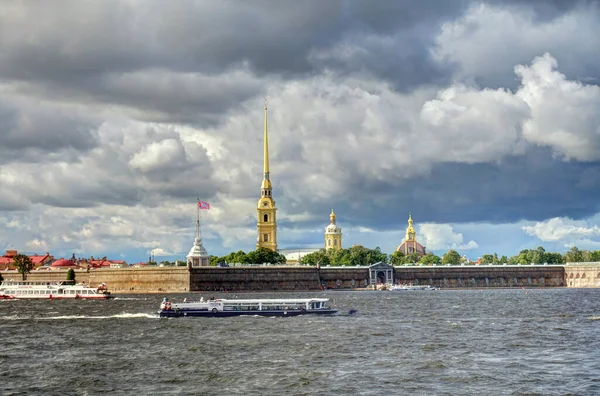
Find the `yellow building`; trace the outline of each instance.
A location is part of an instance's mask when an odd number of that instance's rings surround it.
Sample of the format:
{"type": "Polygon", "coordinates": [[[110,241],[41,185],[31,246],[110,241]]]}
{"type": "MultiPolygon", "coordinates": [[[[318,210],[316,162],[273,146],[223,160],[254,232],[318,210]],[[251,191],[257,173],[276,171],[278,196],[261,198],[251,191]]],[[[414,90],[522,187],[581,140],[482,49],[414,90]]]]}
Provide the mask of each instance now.
{"type": "Polygon", "coordinates": [[[426,248],[416,241],[416,233],[413,224],[412,216],[409,214],[408,224],[404,241],[402,243],[396,250],[401,252],[405,255],[416,253],[420,256],[424,256],[426,253],[426,248]]]}
{"type": "Polygon", "coordinates": [[[325,239],[325,250],[334,249],[342,249],[342,229],[336,225],[336,216],[332,208],[330,216],[330,223],[325,229],[324,237],[325,239]]]}
{"type": "Polygon", "coordinates": [[[277,252],[277,236],[276,211],[275,202],[272,197],[272,186],[269,174],[268,145],[268,131],[267,104],[265,100],[264,115],[264,177],[261,186],[261,197],[258,202],[257,209],[257,248],[263,247],[277,252]]]}

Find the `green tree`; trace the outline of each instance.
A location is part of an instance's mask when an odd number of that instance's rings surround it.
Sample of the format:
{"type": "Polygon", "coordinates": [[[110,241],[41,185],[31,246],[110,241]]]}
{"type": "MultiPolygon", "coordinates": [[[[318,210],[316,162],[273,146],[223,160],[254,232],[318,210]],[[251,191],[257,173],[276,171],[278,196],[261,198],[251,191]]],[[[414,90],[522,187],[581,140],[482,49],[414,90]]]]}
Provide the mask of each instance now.
{"type": "Polygon", "coordinates": [[[559,253],[552,252],[548,252],[545,256],[545,261],[543,262],[550,264],[562,264],[563,262],[563,256],[559,253]]]}
{"type": "Polygon", "coordinates": [[[597,251],[592,251],[590,254],[590,261],[597,262],[599,262],[600,260],[600,250],[595,250],[597,251]]]}
{"type": "Polygon", "coordinates": [[[406,258],[403,252],[399,251],[395,251],[391,256],[390,254],[390,263],[393,265],[398,266],[404,264],[405,264],[405,258],[406,258]]]}
{"type": "Polygon", "coordinates": [[[308,254],[304,256],[300,259],[299,263],[305,265],[315,266],[318,264],[322,266],[330,265],[330,258],[325,249],[320,249],[319,251],[308,254]]]}
{"type": "Polygon", "coordinates": [[[327,251],[327,255],[329,258],[330,265],[337,266],[347,266],[351,265],[351,261],[350,250],[346,248],[347,249],[331,249],[327,251]]]}
{"type": "Polygon", "coordinates": [[[14,260],[14,264],[21,275],[23,280],[26,280],[27,274],[29,274],[35,265],[33,263],[29,257],[23,254],[18,254],[12,259],[14,260]]]}
{"type": "Polygon", "coordinates": [[[573,246],[569,251],[565,253],[564,258],[564,262],[568,263],[569,262],[582,262],[583,260],[583,252],[580,250],[575,246],[573,246]]]}
{"type": "Polygon", "coordinates": [[[249,252],[245,255],[245,259],[246,263],[261,264],[265,263],[272,264],[285,264],[286,260],[285,256],[269,249],[260,246],[257,250],[249,252]]]}
{"type": "Polygon", "coordinates": [[[450,250],[444,254],[441,260],[442,264],[458,265],[460,262],[461,258],[460,254],[456,251],[452,249],[450,250]]]}
{"type": "Polygon", "coordinates": [[[509,258],[508,263],[513,265],[518,264],[523,265],[530,264],[532,261],[533,251],[527,250],[529,249],[523,249],[525,250],[521,250],[519,254],[511,257],[509,258]]]}
{"type": "Polygon", "coordinates": [[[405,257],[405,264],[414,264],[419,262],[420,258],[419,254],[415,252],[414,252],[412,253],[411,253],[405,257]]]}
{"type": "Polygon", "coordinates": [[[499,263],[503,264],[508,263],[508,257],[505,255],[504,255],[499,259],[499,263]]]}
{"type": "Polygon", "coordinates": [[[495,257],[491,254],[485,254],[481,256],[481,264],[493,264],[494,258],[495,257]]]}
{"type": "Polygon", "coordinates": [[[540,246],[536,249],[537,250],[531,251],[531,263],[536,264],[542,264],[547,261],[546,260],[546,252],[544,248],[540,246]]]}
{"type": "Polygon", "coordinates": [[[421,264],[428,265],[436,265],[440,264],[441,260],[442,259],[438,256],[432,253],[427,253],[427,254],[421,257],[419,261],[421,264]]]}
{"type": "Polygon", "coordinates": [[[71,268],[69,268],[67,272],[66,279],[68,281],[75,281],[75,271],[71,268]]]}

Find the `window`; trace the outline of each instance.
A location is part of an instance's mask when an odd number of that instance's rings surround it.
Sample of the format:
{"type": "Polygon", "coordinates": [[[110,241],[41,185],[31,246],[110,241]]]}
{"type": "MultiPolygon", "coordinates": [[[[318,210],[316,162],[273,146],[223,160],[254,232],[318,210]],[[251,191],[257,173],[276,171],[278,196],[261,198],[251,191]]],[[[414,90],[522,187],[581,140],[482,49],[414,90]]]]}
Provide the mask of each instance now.
{"type": "Polygon", "coordinates": [[[334,246],[337,246],[337,239],[334,239],[334,246]]]}
{"type": "Polygon", "coordinates": [[[263,237],[263,241],[266,242],[268,241],[268,234],[264,234],[263,237]]]}
{"type": "Polygon", "coordinates": [[[266,214],[264,214],[263,218],[264,222],[268,222],[268,215],[266,214]]]}
{"type": "Polygon", "coordinates": [[[331,239],[328,240],[328,245],[331,246],[331,239]]]}

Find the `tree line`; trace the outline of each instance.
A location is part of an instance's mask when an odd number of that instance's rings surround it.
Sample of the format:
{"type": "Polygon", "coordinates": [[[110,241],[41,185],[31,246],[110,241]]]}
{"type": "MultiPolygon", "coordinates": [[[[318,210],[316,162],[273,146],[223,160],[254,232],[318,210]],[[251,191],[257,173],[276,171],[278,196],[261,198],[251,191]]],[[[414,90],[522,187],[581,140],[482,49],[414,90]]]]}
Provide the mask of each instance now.
{"type": "MultiPolygon", "coordinates": [[[[370,265],[380,262],[396,265],[446,265],[477,264],[473,261],[470,261],[453,249],[449,250],[440,257],[430,252],[423,256],[413,253],[406,255],[398,251],[388,255],[382,252],[380,248],[370,249],[355,244],[352,248],[327,250],[323,249],[300,258],[300,264],[309,265],[314,265],[351,266],[370,265]]],[[[581,250],[576,247],[572,247],[563,254],[556,252],[548,252],[541,246],[535,249],[524,249],[514,256],[508,257],[504,255],[500,256],[496,253],[482,255],[479,261],[480,264],[507,264],[511,265],[542,264],[563,264],[569,262],[600,262],[600,250],[593,251],[589,250],[581,250]]]]}
{"type": "Polygon", "coordinates": [[[224,256],[218,256],[210,255],[210,265],[213,266],[235,264],[286,264],[286,258],[284,255],[266,248],[261,247],[253,251],[246,253],[241,250],[236,252],[232,252],[224,256]]]}
{"type": "Polygon", "coordinates": [[[421,258],[417,253],[413,253],[406,255],[400,251],[396,251],[389,255],[381,251],[380,246],[374,249],[370,249],[360,245],[355,245],[349,248],[335,249],[326,250],[324,249],[306,255],[301,258],[299,263],[303,265],[340,266],[356,266],[371,265],[380,262],[396,265],[420,264],[425,265],[452,264],[459,264],[463,259],[458,252],[454,250],[450,250],[441,257],[429,252],[421,258]]]}

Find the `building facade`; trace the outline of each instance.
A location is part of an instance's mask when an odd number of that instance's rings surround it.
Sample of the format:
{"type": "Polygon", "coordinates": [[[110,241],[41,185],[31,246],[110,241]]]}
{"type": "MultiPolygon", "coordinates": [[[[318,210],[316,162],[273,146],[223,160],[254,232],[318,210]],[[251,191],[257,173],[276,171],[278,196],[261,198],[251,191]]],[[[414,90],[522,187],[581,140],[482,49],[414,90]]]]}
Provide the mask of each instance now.
{"type": "Polygon", "coordinates": [[[333,208],[330,215],[330,223],[325,229],[324,235],[325,245],[325,250],[336,249],[342,249],[342,229],[336,225],[336,217],[333,208]]]}
{"type": "Polygon", "coordinates": [[[402,252],[406,256],[415,253],[419,255],[419,257],[426,255],[426,247],[417,242],[416,237],[416,233],[413,224],[412,216],[409,214],[408,224],[404,241],[401,244],[396,250],[402,252]]]}
{"type": "Polygon", "coordinates": [[[261,196],[258,201],[257,210],[257,248],[266,248],[277,252],[277,232],[276,213],[277,209],[272,196],[272,185],[270,180],[268,150],[268,129],[267,104],[265,100],[264,115],[264,171],[263,180],[261,186],[261,196]]]}

